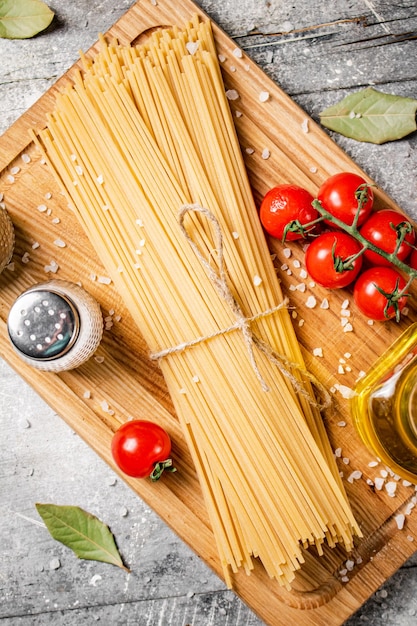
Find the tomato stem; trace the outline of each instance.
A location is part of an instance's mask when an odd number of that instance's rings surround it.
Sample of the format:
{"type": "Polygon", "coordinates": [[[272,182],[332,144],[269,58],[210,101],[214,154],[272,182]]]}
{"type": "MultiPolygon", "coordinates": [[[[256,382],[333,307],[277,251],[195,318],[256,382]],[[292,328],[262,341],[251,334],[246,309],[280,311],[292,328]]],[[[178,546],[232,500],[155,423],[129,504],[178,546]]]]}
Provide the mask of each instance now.
{"type": "Polygon", "coordinates": [[[173,466],[173,462],[170,458],[163,461],[159,462],[155,464],[154,468],[150,475],[151,481],[155,482],[160,479],[161,476],[164,471],[172,472],[176,472],[178,470],[173,466]]]}
{"type": "MultiPolygon", "coordinates": [[[[357,217],[359,213],[360,207],[356,214],[352,225],[347,224],[327,211],[322,205],[320,201],[315,199],[312,204],[313,206],[325,220],[334,224],[339,228],[354,237],[362,246],[361,254],[368,249],[380,255],[394,265],[401,271],[405,273],[409,276],[408,287],[417,276],[417,271],[409,266],[398,258],[397,253],[399,246],[402,242],[406,234],[405,228],[401,228],[398,239],[401,240],[398,246],[398,241],[395,252],[389,253],[381,249],[361,235],[357,227],[357,217]]],[[[304,227],[310,227],[307,223],[304,227]]],[[[403,222],[402,225],[409,223],[403,222]]]]}

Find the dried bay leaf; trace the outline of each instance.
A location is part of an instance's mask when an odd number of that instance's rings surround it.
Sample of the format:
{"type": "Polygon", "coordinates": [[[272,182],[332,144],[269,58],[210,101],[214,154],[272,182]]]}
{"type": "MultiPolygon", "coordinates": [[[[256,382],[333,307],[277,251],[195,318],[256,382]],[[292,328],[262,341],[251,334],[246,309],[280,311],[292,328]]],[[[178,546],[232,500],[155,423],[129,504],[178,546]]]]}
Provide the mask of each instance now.
{"type": "Polygon", "coordinates": [[[124,565],[119,553],[113,536],[107,525],[91,514],[79,507],[37,503],[36,507],[52,537],[71,549],[80,559],[94,560],[112,564],[129,571],[124,565]]]}
{"type": "Polygon", "coordinates": [[[360,141],[380,144],[402,138],[417,129],[416,120],[417,100],[383,93],[370,87],[348,96],[335,105],[326,109],[320,113],[320,120],[322,125],[347,137],[360,141]]]}
{"type": "Polygon", "coordinates": [[[32,37],[47,28],[51,23],[55,13],[41,0],[0,0],[0,38],[23,39],[32,37]]]}

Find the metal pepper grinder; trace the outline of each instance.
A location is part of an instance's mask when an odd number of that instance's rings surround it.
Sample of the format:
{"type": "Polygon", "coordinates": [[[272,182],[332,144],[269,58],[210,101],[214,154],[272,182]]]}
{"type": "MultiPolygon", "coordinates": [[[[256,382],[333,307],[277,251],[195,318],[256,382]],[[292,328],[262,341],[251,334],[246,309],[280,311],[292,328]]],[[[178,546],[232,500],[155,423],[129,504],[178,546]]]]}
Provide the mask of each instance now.
{"type": "Polygon", "coordinates": [[[0,202],[0,274],[6,266],[10,263],[13,253],[15,241],[15,235],[12,221],[7,211],[0,202]]]}
{"type": "Polygon", "coordinates": [[[55,279],[34,286],[25,291],[16,299],[9,312],[7,326],[10,340],[16,352],[27,363],[40,370],[58,372],[76,368],[89,359],[96,350],[101,340],[103,332],[103,319],[100,306],[90,294],[77,284],[62,280],[55,279]]]}

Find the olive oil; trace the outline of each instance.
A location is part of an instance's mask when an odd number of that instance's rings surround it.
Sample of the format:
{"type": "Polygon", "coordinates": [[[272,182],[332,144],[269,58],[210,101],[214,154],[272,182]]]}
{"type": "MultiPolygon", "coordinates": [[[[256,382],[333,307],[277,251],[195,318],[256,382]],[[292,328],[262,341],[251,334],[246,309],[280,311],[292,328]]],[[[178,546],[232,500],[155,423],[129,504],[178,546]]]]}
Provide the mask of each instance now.
{"type": "Polygon", "coordinates": [[[364,443],[393,471],[406,480],[417,483],[417,323],[410,326],[375,363],[368,373],[358,382],[351,403],[352,416],[356,427],[364,443]]]}

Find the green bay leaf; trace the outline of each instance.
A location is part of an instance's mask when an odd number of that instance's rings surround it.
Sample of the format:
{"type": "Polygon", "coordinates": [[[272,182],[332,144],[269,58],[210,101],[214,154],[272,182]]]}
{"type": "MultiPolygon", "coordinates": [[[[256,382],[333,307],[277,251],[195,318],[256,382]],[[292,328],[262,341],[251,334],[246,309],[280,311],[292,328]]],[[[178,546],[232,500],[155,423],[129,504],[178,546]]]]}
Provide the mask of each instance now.
{"type": "Polygon", "coordinates": [[[79,507],[37,503],[36,508],[53,538],[72,549],[76,556],[82,559],[93,560],[109,563],[129,571],[124,565],[117,548],[113,535],[107,525],[93,515],[79,507]]]}
{"type": "Polygon", "coordinates": [[[0,38],[23,39],[32,37],[47,28],[51,23],[55,13],[41,0],[0,0],[0,38]]]}
{"type": "Polygon", "coordinates": [[[320,120],[322,125],[347,137],[360,141],[380,144],[399,139],[417,130],[416,120],[417,100],[383,93],[370,87],[346,97],[335,105],[326,109],[320,113],[320,120]]]}

